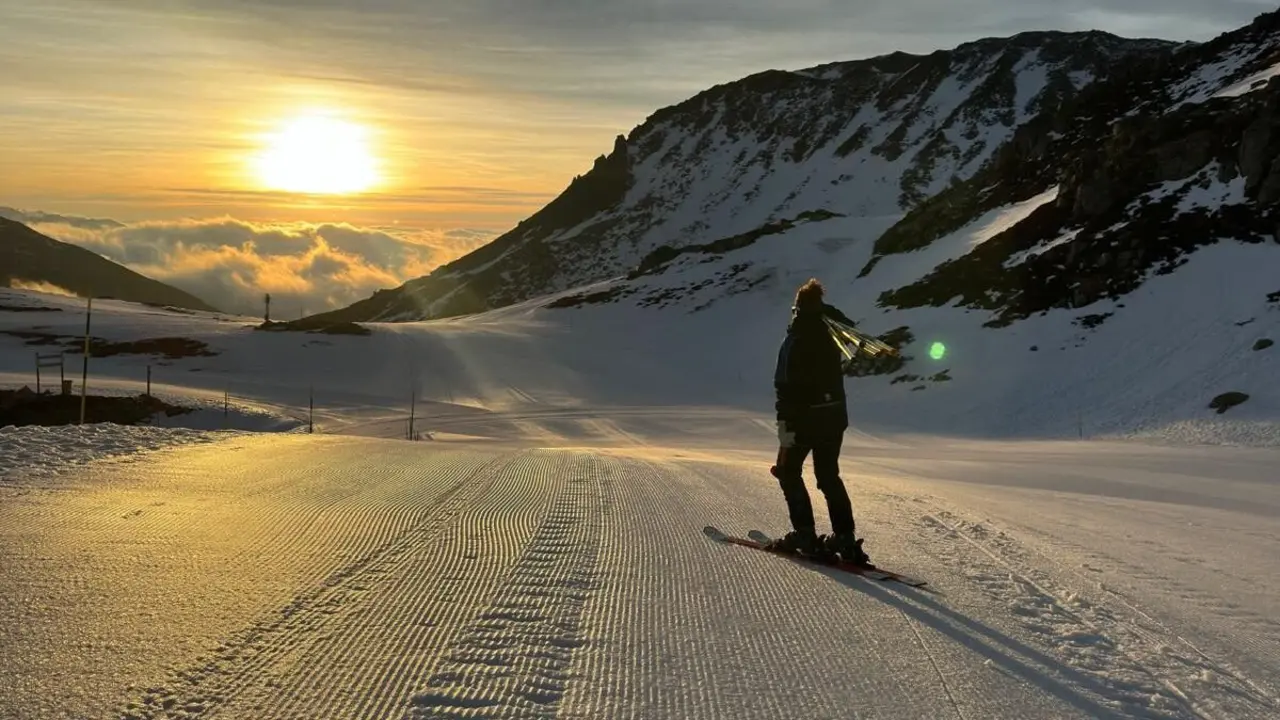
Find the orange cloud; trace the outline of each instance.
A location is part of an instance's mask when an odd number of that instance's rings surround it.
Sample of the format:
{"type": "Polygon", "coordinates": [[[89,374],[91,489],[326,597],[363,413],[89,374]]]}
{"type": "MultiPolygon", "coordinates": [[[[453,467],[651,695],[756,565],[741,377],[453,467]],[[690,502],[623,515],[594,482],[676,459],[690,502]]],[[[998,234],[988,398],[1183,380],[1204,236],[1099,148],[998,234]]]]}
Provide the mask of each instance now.
{"type": "Polygon", "coordinates": [[[443,231],[362,227],[343,223],[252,223],[228,217],[208,220],[153,221],[130,224],[113,224],[78,218],[59,218],[60,222],[36,222],[31,225],[44,234],[91,250],[143,274],[192,293],[218,307],[231,312],[258,313],[263,293],[270,293],[282,316],[309,314],[344,306],[375,292],[421,276],[487,242],[495,233],[482,230],[443,231]]]}

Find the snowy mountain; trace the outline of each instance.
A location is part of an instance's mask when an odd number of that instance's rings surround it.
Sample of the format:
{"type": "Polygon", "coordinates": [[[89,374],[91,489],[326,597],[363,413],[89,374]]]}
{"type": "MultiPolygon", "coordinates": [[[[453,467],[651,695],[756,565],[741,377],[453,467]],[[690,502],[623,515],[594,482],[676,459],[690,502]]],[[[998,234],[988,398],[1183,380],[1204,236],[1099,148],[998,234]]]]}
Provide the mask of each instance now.
{"type": "Polygon", "coordinates": [[[1033,34],[975,43],[924,58],[893,56],[793,73],[769,73],[715,89],[655,115],[558,199],[511,233],[432,275],[326,316],[330,319],[404,321],[499,307],[543,307],[570,328],[599,327],[592,342],[689,360],[675,370],[700,400],[755,406],[767,404],[767,377],[795,287],[812,275],[826,283],[830,300],[902,351],[903,359],[859,368],[852,390],[861,426],[1000,437],[1141,434],[1192,441],[1270,443],[1280,417],[1280,375],[1270,343],[1280,331],[1280,251],[1275,204],[1280,195],[1280,117],[1280,13],[1271,13],[1202,45],[1121,40],[1100,34],[1033,34]],[[751,381],[730,390],[715,375],[725,369],[751,381]]]}
{"type": "Polygon", "coordinates": [[[1044,110],[1059,107],[1112,68],[1134,58],[1168,53],[1174,46],[1161,41],[1124,39],[1103,33],[1034,32],[1003,39],[987,39],[922,56],[903,53],[792,72],[769,71],[711,89],[651,115],[551,203],[494,242],[428,275],[329,315],[346,320],[410,320],[461,314],[497,307],[626,273],[652,253],[765,230],[775,223],[813,212],[870,218],[895,217],[952,184],[973,175],[1017,129],[1044,110]]]}
{"type": "Polygon", "coordinates": [[[0,216],[0,287],[14,286],[44,288],[52,287],[62,291],[98,298],[111,298],[195,310],[214,311],[210,305],[190,294],[139,274],[86,249],[52,239],[18,222],[0,216]]]}

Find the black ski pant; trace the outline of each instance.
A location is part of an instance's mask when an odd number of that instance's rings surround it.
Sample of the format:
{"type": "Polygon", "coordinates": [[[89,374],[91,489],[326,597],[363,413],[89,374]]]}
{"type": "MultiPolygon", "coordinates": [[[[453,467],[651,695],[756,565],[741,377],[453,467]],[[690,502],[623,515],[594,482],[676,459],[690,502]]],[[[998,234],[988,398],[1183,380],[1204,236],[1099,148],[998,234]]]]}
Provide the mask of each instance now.
{"type": "Polygon", "coordinates": [[[786,501],[792,526],[798,530],[815,528],[814,510],[802,476],[803,466],[808,456],[813,454],[813,470],[819,490],[824,494],[828,508],[832,530],[836,534],[854,534],[855,526],[850,500],[839,471],[839,457],[843,440],[843,432],[808,437],[798,434],[795,443],[790,447],[780,447],[778,457],[778,479],[786,501]]]}

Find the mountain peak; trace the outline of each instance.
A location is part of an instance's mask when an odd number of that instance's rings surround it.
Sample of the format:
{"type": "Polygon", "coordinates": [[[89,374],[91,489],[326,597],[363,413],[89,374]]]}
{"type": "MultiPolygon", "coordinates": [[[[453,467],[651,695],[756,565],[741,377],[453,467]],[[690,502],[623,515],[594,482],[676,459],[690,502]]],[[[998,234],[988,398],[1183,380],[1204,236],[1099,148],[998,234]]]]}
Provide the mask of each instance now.
{"type": "Polygon", "coordinates": [[[1155,39],[1131,39],[1100,31],[1029,31],[1006,37],[984,38],[921,55],[902,52],[793,70],[771,69],[715,86],[651,114],[548,205],[487,246],[402,287],[326,315],[341,320],[416,320],[479,312],[627,274],[655,252],[705,246],[719,239],[744,237],[812,213],[859,218],[884,228],[883,218],[900,218],[1006,160],[1012,149],[1044,148],[1049,139],[1115,119],[1141,104],[1168,105],[1173,75],[1185,78],[1205,69],[1205,54],[1246,45],[1255,54],[1238,55],[1230,71],[1238,74],[1256,66],[1272,35],[1256,31],[1272,20],[1262,17],[1248,28],[1201,46],[1155,39]]]}

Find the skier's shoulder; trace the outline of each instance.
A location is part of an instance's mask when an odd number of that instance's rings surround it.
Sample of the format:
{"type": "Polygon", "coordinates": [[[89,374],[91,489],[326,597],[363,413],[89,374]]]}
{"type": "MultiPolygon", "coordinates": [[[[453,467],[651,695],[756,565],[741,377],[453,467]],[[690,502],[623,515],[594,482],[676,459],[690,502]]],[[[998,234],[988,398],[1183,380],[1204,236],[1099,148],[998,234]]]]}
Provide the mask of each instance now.
{"type": "Polygon", "coordinates": [[[848,325],[854,325],[853,321],[842,311],[833,305],[824,302],[823,307],[823,314],[839,322],[848,325]]]}

